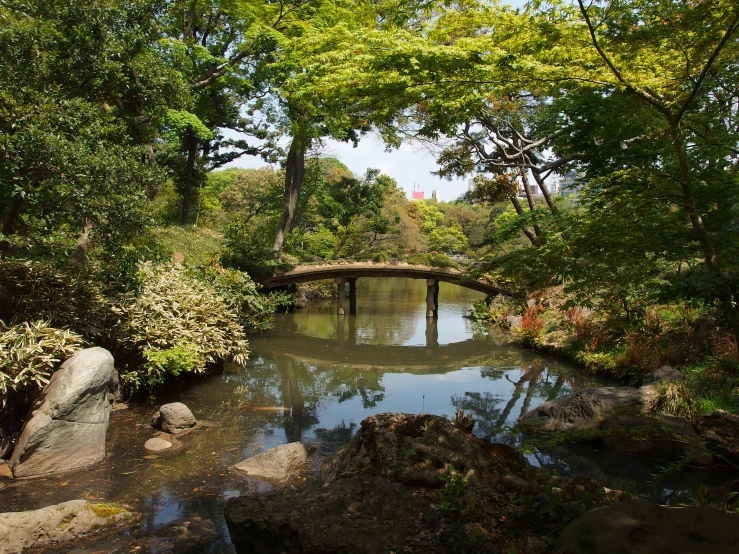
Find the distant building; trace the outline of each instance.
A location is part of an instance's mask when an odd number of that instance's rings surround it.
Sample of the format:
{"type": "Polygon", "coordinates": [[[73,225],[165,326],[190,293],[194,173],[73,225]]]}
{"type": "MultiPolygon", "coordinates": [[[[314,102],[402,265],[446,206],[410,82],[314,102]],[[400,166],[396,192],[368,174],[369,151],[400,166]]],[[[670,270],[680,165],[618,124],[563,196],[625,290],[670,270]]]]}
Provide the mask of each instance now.
{"type": "Polygon", "coordinates": [[[414,200],[424,200],[424,192],[422,191],[414,191],[413,190],[411,199],[414,200]]]}
{"type": "Polygon", "coordinates": [[[559,182],[560,194],[565,197],[575,195],[577,195],[582,185],[578,182],[578,178],[583,175],[578,175],[575,171],[571,171],[566,173],[559,182]]]}
{"type": "Polygon", "coordinates": [[[474,191],[475,187],[474,183],[474,179],[469,179],[468,182],[467,188],[467,192],[471,193],[472,192],[474,191]]]}
{"type": "Polygon", "coordinates": [[[440,191],[439,189],[435,189],[433,190],[432,191],[432,198],[438,202],[440,202],[440,191]]]}
{"type": "MultiPolygon", "coordinates": [[[[535,197],[538,196],[542,196],[541,192],[537,184],[529,184],[529,190],[530,194],[535,197]]],[[[519,188],[517,194],[518,198],[526,198],[526,192],[523,184],[519,184],[519,188]]]]}

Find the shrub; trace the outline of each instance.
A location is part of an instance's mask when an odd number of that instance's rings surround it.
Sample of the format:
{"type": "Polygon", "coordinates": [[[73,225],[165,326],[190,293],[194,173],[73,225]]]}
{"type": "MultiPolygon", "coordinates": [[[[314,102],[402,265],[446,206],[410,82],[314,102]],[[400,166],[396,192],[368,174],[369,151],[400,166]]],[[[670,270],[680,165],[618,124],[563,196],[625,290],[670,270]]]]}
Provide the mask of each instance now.
{"type": "Polygon", "coordinates": [[[109,313],[110,303],[106,298],[102,287],[89,273],[75,269],[60,269],[47,262],[25,260],[3,259],[0,263],[0,284],[12,292],[16,300],[14,321],[48,321],[49,325],[57,328],[66,327],[89,339],[104,337],[107,333],[111,323],[109,313]]]}
{"type": "Polygon", "coordinates": [[[335,298],[337,295],[337,286],[332,279],[325,279],[327,280],[322,280],[305,283],[299,286],[305,290],[307,298],[312,299],[325,300],[335,298]]]}
{"type": "Polygon", "coordinates": [[[222,360],[231,360],[241,364],[247,359],[248,346],[240,320],[239,309],[225,300],[214,286],[210,286],[195,278],[181,265],[144,263],[140,268],[144,275],[140,291],[123,295],[113,310],[119,317],[115,332],[120,347],[134,363],[129,365],[132,369],[122,372],[123,383],[134,389],[143,384],[151,388],[163,382],[169,374],[175,376],[183,372],[204,373],[206,363],[215,363],[222,360]]]}
{"type": "Polygon", "coordinates": [[[457,265],[445,254],[437,254],[435,255],[429,256],[429,264],[433,267],[453,267],[457,265]]]}
{"type": "Polygon", "coordinates": [[[695,396],[695,392],[688,384],[683,381],[672,381],[658,384],[658,392],[656,397],[653,402],[653,409],[655,412],[684,417],[695,423],[701,412],[702,401],[695,396]]]}
{"type": "Polygon", "coordinates": [[[521,327],[515,330],[514,333],[521,342],[526,345],[532,345],[536,344],[544,324],[544,320],[540,316],[540,310],[539,306],[526,307],[521,316],[521,327]]]}
{"type": "Polygon", "coordinates": [[[142,352],[148,372],[147,379],[147,384],[151,386],[163,384],[168,376],[177,376],[185,372],[197,372],[205,366],[206,360],[204,355],[197,345],[185,342],[171,348],[163,350],[147,349],[142,352]]]}
{"type": "Polygon", "coordinates": [[[248,272],[252,275],[271,274],[275,268],[274,256],[271,250],[275,232],[269,224],[251,221],[247,223],[235,222],[228,226],[224,233],[225,241],[225,247],[222,259],[224,265],[248,272]]]}
{"type": "Polygon", "coordinates": [[[271,317],[275,310],[276,304],[282,302],[282,297],[278,295],[272,295],[267,298],[260,296],[253,280],[246,273],[232,269],[225,269],[215,263],[198,271],[198,277],[208,286],[212,286],[226,305],[237,314],[242,326],[246,328],[261,331],[265,330],[270,326],[271,317]]]}
{"type": "Polygon", "coordinates": [[[34,389],[39,389],[48,383],[50,377],[56,366],[82,347],[84,343],[82,337],[71,331],[51,327],[48,322],[39,321],[35,322],[26,322],[9,327],[0,324],[0,350],[3,354],[0,360],[0,398],[4,407],[8,393],[24,393],[34,389]]]}
{"type": "Polygon", "coordinates": [[[575,359],[593,373],[609,374],[618,377],[624,377],[624,374],[616,372],[617,365],[615,357],[611,352],[590,352],[582,351],[575,354],[575,359]]]}
{"type": "Polygon", "coordinates": [[[490,305],[484,301],[474,300],[472,309],[471,317],[477,321],[487,321],[491,319],[491,314],[490,305]]]}
{"type": "Polygon", "coordinates": [[[430,255],[419,253],[415,254],[409,255],[405,261],[410,264],[415,265],[430,265],[430,255]]]}

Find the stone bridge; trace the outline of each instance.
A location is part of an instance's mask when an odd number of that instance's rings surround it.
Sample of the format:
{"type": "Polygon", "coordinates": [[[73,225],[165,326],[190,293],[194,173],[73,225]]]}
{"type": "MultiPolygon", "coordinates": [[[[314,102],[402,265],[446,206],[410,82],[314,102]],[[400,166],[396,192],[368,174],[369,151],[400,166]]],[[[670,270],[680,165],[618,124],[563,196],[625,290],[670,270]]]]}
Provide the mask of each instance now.
{"type": "Polygon", "coordinates": [[[268,290],[306,282],[329,279],[333,279],[338,288],[337,310],[339,315],[344,315],[345,295],[345,284],[349,282],[349,294],[350,314],[356,313],[356,279],[362,277],[399,277],[419,279],[425,279],[427,284],[427,317],[438,318],[438,283],[442,281],[451,283],[490,295],[504,294],[519,299],[517,294],[508,291],[489,281],[471,278],[461,269],[448,267],[444,268],[410,264],[402,262],[383,262],[379,263],[365,262],[341,262],[328,264],[312,264],[298,265],[287,271],[279,271],[270,276],[255,277],[254,280],[261,285],[264,290],[268,290]]]}

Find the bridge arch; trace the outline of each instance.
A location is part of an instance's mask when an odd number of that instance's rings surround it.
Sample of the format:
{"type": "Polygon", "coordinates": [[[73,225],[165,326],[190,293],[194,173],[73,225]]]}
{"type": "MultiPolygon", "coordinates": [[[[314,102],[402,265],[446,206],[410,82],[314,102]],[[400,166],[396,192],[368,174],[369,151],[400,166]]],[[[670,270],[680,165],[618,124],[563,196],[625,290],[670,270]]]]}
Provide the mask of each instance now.
{"type": "Polygon", "coordinates": [[[349,283],[350,314],[356,312],[356,279],[362,277],[402,277],[427,280],[427,317],[437,318],[438,314],[438,285],[440,281],[447,282],[491,295],[502,294],[519,299],[519,295],[505,289],[490,281],[470,278],[463,270],[456,268],[444,268],[410,264],[402,262],[385,262],[381,263],[365,262],[342,262],[342,263],[298,265],[287,271],[279,271],[269,276],[257,277],[253,280],[262,285],[263,291],[301,283],[329,279],[333,279],[338,287],[337,313],[344,315],[345,293],[345,283],[349,283]]]}

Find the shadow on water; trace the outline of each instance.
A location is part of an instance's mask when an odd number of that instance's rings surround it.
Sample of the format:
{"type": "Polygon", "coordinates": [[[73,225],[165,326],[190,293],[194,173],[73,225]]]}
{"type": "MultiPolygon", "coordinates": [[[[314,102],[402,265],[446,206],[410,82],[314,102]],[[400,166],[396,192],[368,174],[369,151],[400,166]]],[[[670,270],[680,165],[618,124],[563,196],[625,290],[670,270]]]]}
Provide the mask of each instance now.
{"type": "MultiPolygon", "coordinates": [[[[504,429],[537,404],[595,383],[568,364],[507,345],[504,336],[487,336],[463,317],[479,293],[442,283],[438,321],[425,318],[425,282],[409,280],[373,279],[359,287],[357,316],[337,317],[333,303],[318,304],[296,313],[277,316],[275,330],[251,340],[252,353],[249,361],[173,394],[165,400],[186,402],[199,420],[207,420],[211,425],[191,434],[187,450],[171,457],[154,457],[143,449],[144,442],[154,434],[149,422],[155,407],[139,405],[112,414],[105,461],[83,472],[12,483],[0,490],[0,504],[15,510],[31,509],[76,498],[127,503],[142,516],[139,525],[124,533],[93,537],[89,543],[54,547],[55,552],[111,552],[136,550],[140,552],[233,552],[222,513],[227,498],[265,489],[263,485],[229,472],[228,467],[265,449],[288,442],[302,441],[316,445],[319,458],[331,454],[353,436],[363,418],[384,411],[422,412],[452,417],[458,408],[472,413],[476,420],[475,433],[487,439],[507,439],[504,429]]],[[[588,473],[605,478],[612,465],[621,471],[615,479],[641,479],[643,468],[622,469],[630,464],[596,458],[600,454],[584,447],[580,450],[562,449],[528,455],[534,464],[553,467],[564,473],[588,473]]]]}

